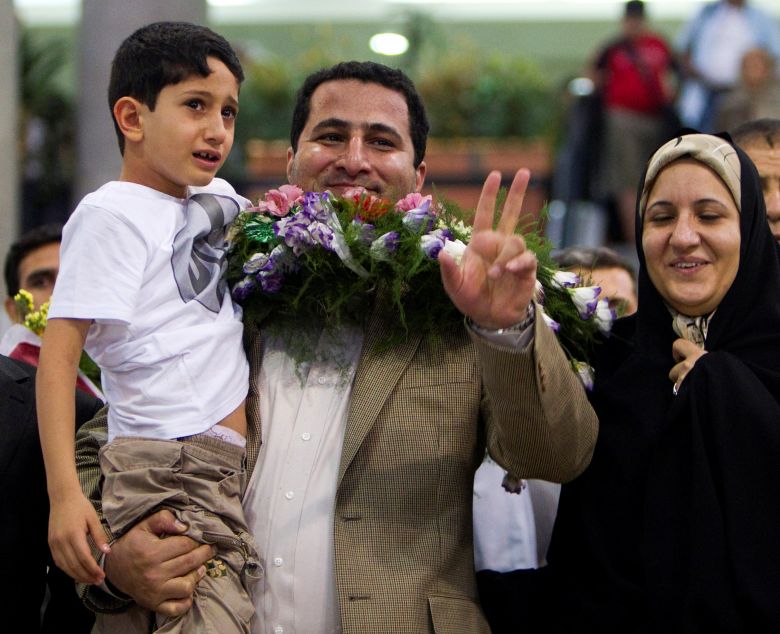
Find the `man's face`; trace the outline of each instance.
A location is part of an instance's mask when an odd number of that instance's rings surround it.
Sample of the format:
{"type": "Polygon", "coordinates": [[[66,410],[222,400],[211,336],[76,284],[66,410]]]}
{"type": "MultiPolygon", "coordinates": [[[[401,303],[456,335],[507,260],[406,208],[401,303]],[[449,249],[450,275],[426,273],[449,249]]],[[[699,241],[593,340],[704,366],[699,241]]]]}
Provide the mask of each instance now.
{"type": "Polygon", "coordinates": [[[376,83],[367,83],[356,80],[335,80],[326,82],[317,87],[311,97],[309,116],[299,138],[297,151],[288,150],[287,173],[289,182],[307,191],[330,191],[338,195],[352,187],[362,187],[375,195],[393,199],[421,189],[425,175],[425,162],[414,168],[414,150],[410,133],[408,107],[402,94],[376,83]]]}
{"type": "Polygon", "coordinates": [[[759,144],[747,145],[744,149],[755,165],[761,178],[763,192],[767,210],[767,216],[770,228],[776,240],[780,243],[780,147],[771,147],[765,143],[761,142],[759,144]]]}
{"type": "MultiPolygon", "coordinates": [[[[43,303],[50,299],[59,269],[59,242],[54,242],[39,247],[29,252],[19,263],[19,288],[29,291],[33,296],[34,309],[38,310],[43,303]]],[[[5,303],[6,312],[11,320],[15,322],[21,322],[13,298],[6,298],[5,303]]]]}
{"type": "Polygon", "coordinates": [[[637,311],[637,298],[634,280],[627,270],[617,267],[594,269],[592,275],[593,283],[601,287],[599,298],[608,298],[610,307],[621,315],[631,315],[637,311]]]}

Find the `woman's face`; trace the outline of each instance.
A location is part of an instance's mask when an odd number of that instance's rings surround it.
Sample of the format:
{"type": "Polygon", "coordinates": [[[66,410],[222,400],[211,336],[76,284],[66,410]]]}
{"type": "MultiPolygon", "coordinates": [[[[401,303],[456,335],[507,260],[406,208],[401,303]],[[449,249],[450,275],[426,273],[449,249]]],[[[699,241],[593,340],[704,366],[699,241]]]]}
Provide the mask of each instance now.
{"type": "Polygon", "coordinates": [[[715,173],[703,164],[691,159],[680,159],[661,170],[649,194],[643,222],[642,245],[650,279],[665,301],[676,310],[689,316],[708,315],[718,306],[736,277],[739,264],[740,234],[739,213],[728,188],[715,173]]]}

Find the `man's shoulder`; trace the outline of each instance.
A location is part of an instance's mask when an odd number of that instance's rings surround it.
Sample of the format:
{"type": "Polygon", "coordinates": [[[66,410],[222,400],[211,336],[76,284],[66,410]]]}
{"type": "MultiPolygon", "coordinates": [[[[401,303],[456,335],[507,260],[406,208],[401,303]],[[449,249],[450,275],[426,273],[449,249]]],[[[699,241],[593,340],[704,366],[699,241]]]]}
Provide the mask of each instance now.
{"type": "Polygon", "coordinates": [[[7,382],[24,383],[34,378],[35,374],[35,368],[28,364],[9,357],[4,355],[0,355],[0,372],[3,382],[7,382]]]}

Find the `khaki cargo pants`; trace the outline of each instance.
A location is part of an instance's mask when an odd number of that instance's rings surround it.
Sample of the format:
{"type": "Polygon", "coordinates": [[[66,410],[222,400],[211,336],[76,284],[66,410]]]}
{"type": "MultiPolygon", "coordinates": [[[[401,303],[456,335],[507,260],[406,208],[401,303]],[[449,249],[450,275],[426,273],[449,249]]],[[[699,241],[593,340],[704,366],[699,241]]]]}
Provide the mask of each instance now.
{"type": "Polygon", "coordinates": [[[208,573],[198,584],[193,600],[193,607],[184,615],[171,619],[137,608],[124,613],[98,615],[95,631],[109,634],[184,633],[212,633],[217,634],[250,633],[255,610],[251,594],[253,584],[262,574],[262,568],[244,517],[241,500],[245,485],[244,448],[200,434],[177,440],[118,437],[100,450],[100,462],[103,475],[103,513],[114,535],[121,535],[141,519],[162,508],[171,510],[188,528],[186,534],[196,541],[216,545],[218,556],[207,564],[208,573]]]}

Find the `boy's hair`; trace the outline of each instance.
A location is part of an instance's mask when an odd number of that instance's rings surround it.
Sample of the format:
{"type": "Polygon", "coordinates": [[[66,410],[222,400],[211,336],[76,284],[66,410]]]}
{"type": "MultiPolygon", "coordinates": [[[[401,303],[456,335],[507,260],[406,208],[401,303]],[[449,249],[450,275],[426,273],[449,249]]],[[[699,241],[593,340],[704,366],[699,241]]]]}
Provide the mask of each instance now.
{"type": "Polygon", "coordinates": [[[762,142],[770,148],[780,147],[780,119],[765,118],[748,121],[739,125],[730,132],[733,142],[743,148],[762,142]]]}
{"type": "Polygon", "coordinates": [[[414,150],[414,168],[418,167],[425,155],[429,126],[424,106],[421,98],[410,78],[400,70],[372,62],[347,61],[315,72],[306,78],[297,94],[292,120],[290,141],[293,151],[297,151],[299,139],[309,117],[311,98],[317,87],[326,82],[337,80],[356,80],[366,83],[375,83],[400,93],[405,99],[409,115],[409,130],[414,150]]]}
{"type": "Polygon", "coordinates": [[[62,239],[62,231],[63,225],[59,223],[50,223],[32,229],[24,234],[12,244],[5,258],[4,273],[8,297],[13,297],[20,291],[19,267],[22,260],[31,252],[43,246],[53,243],[60,243],[62,239]]]}
{"type": "MultiPolygon", "coordinates": [[[[108,100],[113,119],[113,107],[120,98],[128,96],[136,99],[153,111],[159,94],[165,86],[176,84],[195,75],[207,77],[211,72],[208,66],[208,57],[214,57],[223,62],[240,84],[245,77],[237,54],[225,39],[206,27],[186,22],[156,22],[140,28],[123,41],[113,59],[108,91],[108,100]]],[[[125,138],[114,119],[114,125],[121,153],[124,154],[125,138]]]]}

